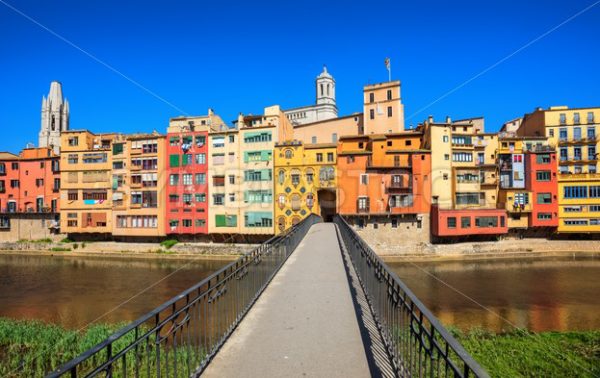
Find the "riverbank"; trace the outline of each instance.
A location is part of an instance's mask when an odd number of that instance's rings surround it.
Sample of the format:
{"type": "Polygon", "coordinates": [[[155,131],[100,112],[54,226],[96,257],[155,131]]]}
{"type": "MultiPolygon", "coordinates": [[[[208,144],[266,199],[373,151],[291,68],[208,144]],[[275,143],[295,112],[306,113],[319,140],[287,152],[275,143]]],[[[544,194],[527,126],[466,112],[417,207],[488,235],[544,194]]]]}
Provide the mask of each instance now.
{"type": "MultiPolygon", "coordinates": [[[[600,375],[600,331],[574,332],[547,332],[535,334],[524,331],[516,331],[504,334],[496,334],[479,330],[475,330],[465,333],[453,329],[451,331],[464,347],[488,372],[493,377],[532,376],[576,377],[591,377],[600,375]]],[[[22,321],[0,318],[0,376],[15,378],[20,377],[41,376],[97,344],[122,326],[122,324],[104,325],[93,325],[81,333],[54,325],[35,321],[22,321]]]]}
{"type": "Polygon", "coordinates": [[[486,242],[469,242],[449,244],[435,244],[421,243],[393,246],[385,245],[373,240],[367,241],[373,250],[386,261],[436,261],[459,260],[489,259],[543,257],[576,257],[580,256],[594,258],[600,258],[600,242],[596,240],[551,240],[530,238],[532,239],[509,239],[486,242]]]}
{"type": "Polygon", "coordinates": [[[61,241],[53,241],[49,239],[42,239],[33,241],[22,241],[11,243],[0,243],[0,254],[28,254],[45,255],[111,257],[136,258],[164,258],[185,259],[198,257],[220,259],[233,259],[256,248],[257,244],[209,243],[174,243],[169,241],[161,243],[137,243],[115,242],[75,242],[67,240],[61,241]]]}
{"type": "Polygon", "coordinates": [[[497,334],[480,330],[475,330],[465,333],[453,329],[451,331],[471,356],[493,377],[595,377],[600,376],[600,331],[574,332],[554,332],[532,333],[527,331],[519,330],[503,334],[497,334]]]}

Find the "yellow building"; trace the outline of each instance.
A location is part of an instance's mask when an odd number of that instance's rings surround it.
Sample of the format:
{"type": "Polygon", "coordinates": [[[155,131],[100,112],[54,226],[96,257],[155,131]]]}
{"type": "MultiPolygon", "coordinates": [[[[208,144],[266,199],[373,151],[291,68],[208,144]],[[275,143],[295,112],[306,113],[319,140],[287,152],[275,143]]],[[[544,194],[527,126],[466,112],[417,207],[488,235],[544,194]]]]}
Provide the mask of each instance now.
{"type": "Polygon", "coordinates": [[[600,232],[600,174],[598,174],[598,159],[600,123],[600,108],[575,108],[571,109],[565,106],[555,106],[548,109],[539,108],[525,116],[517,132],[519,136],[546,136],[550,144],[556,146],[558,170],[558,214],[559,218],[558,233],[600,232]]]}
{"type": "Polygon", "coordinates": [[[113,210],[112,214],[113,236],[159,237],[165,235],[166,203],[165,185],[166,181],[165,137],[157,133],[152,134],[120,135],[112,141],[112,174],[111,178],[112,186],[112,200],[113,210]]]}
{"type": "Polygon", "coordinates": [[[94,134],[88,131],[82,131],[70,130],[61,132],[61,164],[60,215],[61,231],[65,233],[111,233],[113,228],[112,219],[112,179],[111,175],[112,165],[112,142],[115,138],[116,134],[94,134]]]}
{"type": "Polygon", "coordinates": [[[304,144],[299,141],[292,141],[275,144],[274,154],[275,172],[275,218],[277,222],[275,232],[280,233],[293,226],[312,213],[320,215],[327,219],[332,217],[335,212],[336,206],[337,174],[336,170],[337,156],[337,147],[336,143],[318,144],[304,144]]]}
{"type": "Polygon", "coordinates": [[[451,121],[448,117],[445,122],[437,123],[431,118],[419,127],[424,130],[424,148],[431,150],[432,204],[438,205],[440,209],[461,209],[472,208],[495,209],[497,202],[497,187],[498,181],[496,161],[496,152],[498,145],[497,134],[484,133],[483,126],[483,119],[479,118],[455,121],[451,121]]]}

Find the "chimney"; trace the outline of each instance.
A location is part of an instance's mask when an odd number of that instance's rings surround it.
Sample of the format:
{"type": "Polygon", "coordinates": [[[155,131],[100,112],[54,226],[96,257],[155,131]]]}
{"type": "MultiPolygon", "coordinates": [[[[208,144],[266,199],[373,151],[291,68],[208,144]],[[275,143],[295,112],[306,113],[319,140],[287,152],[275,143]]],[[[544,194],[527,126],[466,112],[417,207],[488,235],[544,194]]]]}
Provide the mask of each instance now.
{"type": "Polygon", "coordinates": [[[433,116],[431,115],[429,115],[428,118],[428,123],[430,123],[430,124],[434,122],[433,116]]]}
{"type": "Polygon", "coordinates": [[[450,116],[446,116],[446,124],[450,124],[451,122],[451,118],[450,116]]]}

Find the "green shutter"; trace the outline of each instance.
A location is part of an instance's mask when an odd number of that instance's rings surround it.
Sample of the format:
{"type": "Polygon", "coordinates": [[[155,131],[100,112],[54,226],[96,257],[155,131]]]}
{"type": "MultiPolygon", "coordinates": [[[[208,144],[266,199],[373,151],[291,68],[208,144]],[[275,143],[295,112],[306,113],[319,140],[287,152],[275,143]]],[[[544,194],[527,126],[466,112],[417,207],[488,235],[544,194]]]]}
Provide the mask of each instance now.
{"type": "Polygon", "coordinates": [[[272,171],[269,169],[263,169],[265,170],[261,170],[261,180],[264,181],[270,181],[271,179],[272,171]]]}
{"type": "Polygon", "coordinates": [[[216,227],[225,227],[226,225],[226,216],[224,215],[215,215],[215,221],[216,227]]]}
{"type": "Polygon", "coordinates": [[[182,156],[182,166],[190,165],[192,162],[192,155],[190,154],[185,154],[183,155],[182,156]]]}
{"type": "Polygon", "coordinates": [[[179,155],[177,154],[173,154],[175,155],[170,155],[170,167],[179,167],[179,155]]]}
{"type": "Polygon", "coordinates": [[[261,150],[261,161],[270,161],[272,156],[272,152],[267,150],[263,150],[262,152],[261,150]]]}
{"type": "Polygon", "coordinates": [[[123,144],[121,143],[119,144],[113,144],[113,155],[117,155],[123,153],[123,144]]]}

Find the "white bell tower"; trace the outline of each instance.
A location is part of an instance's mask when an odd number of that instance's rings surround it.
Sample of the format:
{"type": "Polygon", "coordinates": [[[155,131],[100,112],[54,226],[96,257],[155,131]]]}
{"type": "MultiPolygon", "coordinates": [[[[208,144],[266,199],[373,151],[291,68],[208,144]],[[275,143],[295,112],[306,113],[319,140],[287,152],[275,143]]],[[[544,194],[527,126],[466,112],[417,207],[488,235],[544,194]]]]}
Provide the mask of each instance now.
{"type": "Polygon", "coordinates": [[[51,147],[57,155],[60,153],[60,140],[61,132],[69,129],[69,104],[67,100],[63,98],[62,90],[62,86],[60,82],[52,81],[48,98],[44,96],[42,100],[41,119],[41,129],[39,135],[39,147],[51,147]]]}
{"type": "Polygon", "coordinates": [[[328,73],[326,66],[323,66],[323,70],[321,74],[316,78],[316,101],[317,105],[326,104],[336,106],[335,93],[335,81],[333,77],[328,73]]]}

